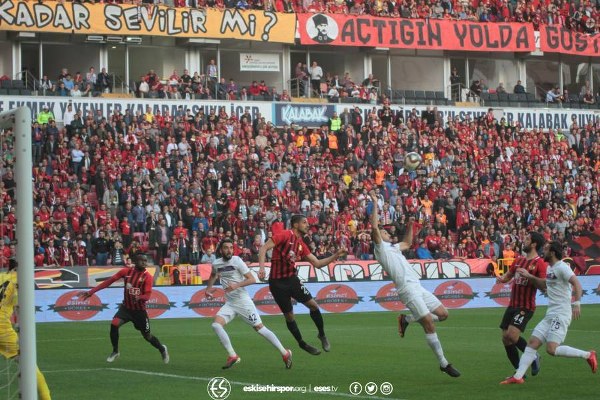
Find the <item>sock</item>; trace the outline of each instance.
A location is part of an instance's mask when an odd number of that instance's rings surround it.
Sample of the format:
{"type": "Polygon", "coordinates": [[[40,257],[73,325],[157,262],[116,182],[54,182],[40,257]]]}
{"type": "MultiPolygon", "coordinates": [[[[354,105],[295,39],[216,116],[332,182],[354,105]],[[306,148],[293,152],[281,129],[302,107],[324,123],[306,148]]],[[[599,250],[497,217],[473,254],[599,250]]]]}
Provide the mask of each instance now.
{"type": "Polygon", "coordinates": [[[38,399],[41,400],[51,400],[50,390],[49,389],[44,376],[41,372],[37,366],[36,367],[37,383],[38,399]]]}
{"type": "Polygon", "coordinates": [[[324,323],[322,315],[319,309],[318,309],[314,311],[310,311],[310,315],[316,326],[318,330],[319,334],[319,336],[325,336],[324,329],[324,323]]]}
{"type": "Polygon", "coordinates": [[[581,350],[568,346],[561,345],[556,348],[555,352],[555,356],[563,357],[576,358],[582,358],[586,359],[590,357],[590,352],[585,351],[581,350]]]}
{"type": "Polygon", "coordinates": [[[157,349],[162,353],[164,352],[164,346],[160,343],[159,339],[154,336],[151,334],[148,335],[150,336],[144,336],[145,340],[149,342],[151,345],[157,349]]]}
{"type": "Polygon", "coordinates": [[[519,366],[519,355],[517,347],[514,344],[512,345],[505,346],[505,350],[509,360],[515,369],[516,370],[519,366]]]}
{"type": "Polygon", "coordinates": [[[281,343],[275,334],[267,328],[263,326],[262,328],[257,331],[257,332],[270,342],[271,344],[279,350],[282,355],[285,355],[288,351],[283,347],[281,343]]]}
{"type": "Polygon", "coordinates": [[[517,370],[514,375],[515,378],[520,379],[524,376],[527,370],[536,358],[537,354],[536,350],[530,347],[526,347],[524,352],[520,359],[519,366],[517,370]]]}
{"type": "Polygon", "coordinates": [[[216,323],[212,323],[213,330],[214,330],[223,346],[231,357],[236,355],[236,354],[232,346],[230,339],[228,335],[221,324],[214,322],[216,323]]]}
{"type": "Polygon", "coordinates": [[[110,338],[113,349],[113,352],[118,352],[119,346],[119,328],[114,325],[111,324],[110,334],[110,338]]]}
{"type": "Polygon", "coordinates": [[[301,346],[305,343],[302,338],[301,332],[300,331],[295,320],[290,322],[286,320],[286,324],[288,329],[292,334],[297,341],[301,346]]]}
{"type": "Polygon", "coordinates": [[[524,352],[527,346],[527,341],[521,336],[520,336],[516,344],[515,344],[518,349],[522,352],[524,352]]]}
{"type": "Polygon", "coordinates": [[[438,338],[437,333],[433,333],[429,334],[425,334],[426,339],[428,344],[433,351],[436,356],[437,357],[441,367],[444,368],[449,364],[444,355],[441,343],[438,338]]]}
{"type": "MultiPolygon", "coordinates": [[[[416,321],[415,317],[411,314],[409,314],[405,316],[406,320],[408,323],[412,323],[416,321]]],[[[433,314],[431,314],[433,322],[439,322],[439,318],[437,315],[433,314]]]]}

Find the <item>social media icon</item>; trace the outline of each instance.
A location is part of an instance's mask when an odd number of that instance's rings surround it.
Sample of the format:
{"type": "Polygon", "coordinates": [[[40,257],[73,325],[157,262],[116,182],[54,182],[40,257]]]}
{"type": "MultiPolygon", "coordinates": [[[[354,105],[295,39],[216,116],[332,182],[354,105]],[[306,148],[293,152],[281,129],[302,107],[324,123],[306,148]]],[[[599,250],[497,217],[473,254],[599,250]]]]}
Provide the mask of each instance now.
{"type": "Polygon", "coordinates": [[[214,400],[224,400],[228,398],[231,392],[231,387],[230,383],[226,378],[220,377],[215,377],[210,380],[207,386],[207,391],[210,397],[214,400]]]}
{"type": "Polygon", "coordinates": [[[373,382],[368,382],[365,386],[365,393],[369,395],[373,395],[377,393],[378,389],[378,385],[373,382]]]}
{"type": "Polygon", "coordinates": [[[381,394],[386,395],[390,395],[393,391],[393,386],[392,384],[388,382],[385,382],[381,384],[379,389],[381,394]]]}
{"type": "Polygon", "coordinates": [[[363,387],[362,386],[359,382],[352,382],[349,387],[349,390],[352,395],[358,395],[363,392],[362,391],[363,387]]]}

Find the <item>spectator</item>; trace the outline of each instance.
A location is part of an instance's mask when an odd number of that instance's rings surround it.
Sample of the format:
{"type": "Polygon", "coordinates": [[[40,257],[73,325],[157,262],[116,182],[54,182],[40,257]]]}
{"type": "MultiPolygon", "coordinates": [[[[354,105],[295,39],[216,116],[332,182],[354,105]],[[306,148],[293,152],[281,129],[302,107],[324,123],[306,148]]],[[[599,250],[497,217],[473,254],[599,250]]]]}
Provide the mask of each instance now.
{"type": "Polygon", "coordinates": [[[40,125],[48,124],[50,120],[55,120],[54,114],[50,111],[47,105],[42,106],[42,111],[38,114],[37,121],[40,125]]]}
{"type": "Polygon", "coordinates": [[[513,89],[513,93],[518,94],[522,94],[526,93],[524,86],[522,84],[521,80],[518,80],[516,85],[515,85],[513,89]]]}
{"type": "Polygon", "coordinates": [[[499,93],[503,94],[507,93],[505,88],[504,87],[502,82],[501,81],[496,89],[496,93],[501,94],[499,93]]]}
{"type": "Polygon", "coordinates": [[[595,104],[595,100],[593,95],[591,91],[589,90],[588,90],[583,97],[582,100],[584,103],[590,105],[595,104]]]}
{"type": "Polygon", "coordinates": [[[426,242],[423,240],[420,244],[416,252],[417,258],[422,259],[426,259],[430,260],[434,258],[427,246],[426,242]]]}
{"type": "Polygon", "coordinates": [[[311,81],[311,87],[314,93],[318,96],[320,95],[320,87],[321,79],[323,76],[323,72],[322,68],[318,65],[316,61],[313,61],[309,72],[310,73],[311,81]]]}
{"type": "Polygon", "coordinates": [[[103,67],[100,74],[98,74],[97,79],[97,83],[98,91],[103,92],[111,92],[112,90],[112,83],[110,75],[107,73],[106,68],[103,67]]]}
{"type": "Polygon", "coordinates": [[[95,72],[95,68],[94,67],[90,67],[88,72],[86,73],[85,82],[91,84],[93,88],[94,87],[95,87],[97,83],[97,76],[95,72]]]}
{"type": "Polygon", "coordinates": [[[564,100],[563,96],[561,95],[560,90],[558,86],[557,86],[547,92],[546,98],[546,102],[548,103],[561,104],[564,100]]]}

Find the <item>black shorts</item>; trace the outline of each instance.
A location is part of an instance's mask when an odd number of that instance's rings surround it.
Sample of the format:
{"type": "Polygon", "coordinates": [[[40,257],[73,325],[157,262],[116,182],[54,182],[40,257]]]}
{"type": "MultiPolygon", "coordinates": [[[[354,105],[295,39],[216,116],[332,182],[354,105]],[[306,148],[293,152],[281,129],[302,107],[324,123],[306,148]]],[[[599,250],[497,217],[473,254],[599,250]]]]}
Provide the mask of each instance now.
{"type": "Polygon", "coordinates": [[[133,322],[135,329],[139,331],[143,334],[147,334],[150,333],[150,327],[149,318],[146,310],[131,310],[121,305],[118,310],[114,317],[121,319],[125,323],[129,322],[133,322]]]}
{"type": "Polygon", "coordinates": [[[506,330],[511,325],[516,327],[523,333],[528,323],[532,317],[534,313],[533,311],[523,308],[508,307],[505,312],[500,327],[502,330],[506,330]]]}
{"type": "Polygon", "coordinates": [[[304,303],[312,299],[313,297],[306,287],[302,284],[297,276],[286,278],[269,280],[269,287],[272,295],[275,301],[283,313],[291,312],[293,308],[291,299],[294,298],[297,302],[304,303]]]}

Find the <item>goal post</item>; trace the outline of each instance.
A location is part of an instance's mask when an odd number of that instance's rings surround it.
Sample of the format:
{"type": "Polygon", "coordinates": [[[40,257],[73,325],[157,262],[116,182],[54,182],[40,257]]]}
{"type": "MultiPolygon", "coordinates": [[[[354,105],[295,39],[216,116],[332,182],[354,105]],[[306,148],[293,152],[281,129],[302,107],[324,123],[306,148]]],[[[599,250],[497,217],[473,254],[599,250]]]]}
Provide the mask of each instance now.
{"type": "Polygon", "coordinates": [[[20,374],[19,389],[23,400],[37,400],[35,307],[34,292],[35,291],[33,245],[33,192],[32,173],[31,110],[27,107],[20,107],[0,114],[0,129],[13,129],[15,139],[14,154],[16,161],[15,170],[17,217],[16,235],[17,245],[18,280],[20,339],[20,358],[19,362],[20,374]]]}

